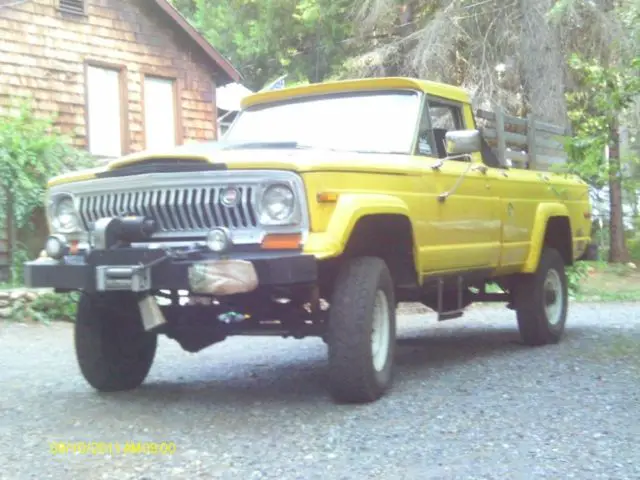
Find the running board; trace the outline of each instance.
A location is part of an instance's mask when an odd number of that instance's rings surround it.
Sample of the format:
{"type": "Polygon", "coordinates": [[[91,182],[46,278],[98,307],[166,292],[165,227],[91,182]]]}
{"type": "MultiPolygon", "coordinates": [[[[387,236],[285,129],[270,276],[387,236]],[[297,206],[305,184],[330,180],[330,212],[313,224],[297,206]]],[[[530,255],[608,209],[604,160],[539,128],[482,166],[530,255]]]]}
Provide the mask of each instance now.
{"type": "Polygon", "coordinates": [[[419,293],[420,297],[419,301],[432,310],[437,314],[438,321],[454,319],[463,316],[466,309],[474,300],[475,295],[469,290],[470,287],[485,283],[491,277],[492,269],[478,269],[472,271],[435,275],[427,277],[422,285],[422,291],[419,293]]]}
{"type": "Polygon", "coordinates": [[[457,284],[457,308],[450,310],[444,310],[443,300],[444,292],[444,279],[440,278],[438,279],[437,302],[437,316],[438,321],[448,320],[462,317],[464,313],[463,298],[464,280],[462,276],[458,276],[456,280],[457,284]]]}
{"type": "Polygon", "coordinates": [[[438,321],[442,321],[459,318],[463,316],[465,311],[461,310],[460,311],[456,311],[442,312],[438,314],[438,321]]]}

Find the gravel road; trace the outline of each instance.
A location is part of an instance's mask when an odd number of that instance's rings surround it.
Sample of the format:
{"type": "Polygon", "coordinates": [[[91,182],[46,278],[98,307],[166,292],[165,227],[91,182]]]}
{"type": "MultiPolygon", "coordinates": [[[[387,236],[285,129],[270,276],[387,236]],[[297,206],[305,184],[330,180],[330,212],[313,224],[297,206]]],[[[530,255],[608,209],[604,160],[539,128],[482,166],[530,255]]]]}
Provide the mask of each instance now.
{"type": "Polygon", "coordinates": [[[103,395],[92,392],[79,375],[72,348],[72,329],[69,324],[39,325],[0,324],[0,479],[191,479],[195,478],[256,479],[538,479],[640,479],[640,304],[572,304],[566,340],[558,346],[534,348],[519,346],[514,313],[500,307],[474,308],[463,318],[438,324],[430,314],[401,317],[395,388],[379,402],[364,406],[334,406],[325,391],[325,345],[317,339],[234,338],[194,355],[185,353],[172,341],[162,338],[155,363],[144,387],[132,393],[103,395]],[[116,454],[111,455],[51,454],[49,442],[128,442],[175,442],[177,450],[173,455],[116,454]]]}

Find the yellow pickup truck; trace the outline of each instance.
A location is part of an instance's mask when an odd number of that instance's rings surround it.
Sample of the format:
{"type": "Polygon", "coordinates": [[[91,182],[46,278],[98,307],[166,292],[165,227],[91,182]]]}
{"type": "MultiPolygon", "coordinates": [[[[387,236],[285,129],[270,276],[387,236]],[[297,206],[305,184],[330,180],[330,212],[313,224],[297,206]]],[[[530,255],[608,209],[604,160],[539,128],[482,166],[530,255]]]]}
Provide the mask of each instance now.
{"type": "Polygon", "coordinates": [[[54,288],[58,292],[81,291],[75,327],[76,356],[83,376],[92,387],[103,392],[133,389],[143,382],[152,366],[160,333],[174,339],[187,351],[195,352],[235,335],[267,335],[322,338],[328,346],[328,388],[335,402],[371,402],[381,397],[392,385],[396,331],[396,309],[399,302],[420,302],[437,312],[439,320],[457,318],[473,302],[502,302],[515,311],[522,341],[530,346],[559,342],[567,319],[568,297],[565,270],[584,254],[590,240],[591,216],[587,185],[579,179],[552,171],[561,147],[557,127],[525,119],[510,120],[523,131],[508,127],[501,112],[473,112],[468,94],[458,87],[407,78],[376,78],[322,83],[254,94],[245,99],[241,112],[221,141],[186,145],[168,151],[135,153],[103,166],[50,179],[46,202],[50,233],[41,257],[24,265],[28,286],[54,288]],[[500,292],[487,292],[487,285],[498,285],[500,292]]]}

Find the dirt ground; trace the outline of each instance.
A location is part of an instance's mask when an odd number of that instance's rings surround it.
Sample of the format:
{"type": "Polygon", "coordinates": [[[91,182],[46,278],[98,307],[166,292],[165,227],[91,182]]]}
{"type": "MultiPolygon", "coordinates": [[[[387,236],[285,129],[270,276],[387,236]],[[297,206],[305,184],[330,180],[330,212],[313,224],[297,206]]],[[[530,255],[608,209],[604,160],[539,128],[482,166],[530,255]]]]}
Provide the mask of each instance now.
{"type": "Polygon", "coordinates": [[[640,301],[640,266],[633,268],[627,265],[609,265],[603,262],[589,262],[587,268],[587,276],[582,283],[580,290],[576,297],[580,300],[585,301],[640,301]]]}

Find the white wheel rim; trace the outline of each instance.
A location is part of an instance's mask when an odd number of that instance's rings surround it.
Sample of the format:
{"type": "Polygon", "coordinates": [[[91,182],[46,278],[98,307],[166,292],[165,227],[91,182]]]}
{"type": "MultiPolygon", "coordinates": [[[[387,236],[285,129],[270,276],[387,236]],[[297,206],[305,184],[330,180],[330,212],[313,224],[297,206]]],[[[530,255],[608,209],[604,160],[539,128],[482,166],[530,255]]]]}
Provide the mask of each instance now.
{"type": "Polygon", "coordinates": [[[546,315],[548,322],[552,325],[557,325],[561,322],[562,316],[564,298],[563,293],[562,284],[560,276],[556,270],[550,269],[547,273],[543,289],[543,302],[546,315]]]}
{"type": "Polygon", "coordinates": [[[376,294],[373,312],[373,321],[371,339],[373,366],[376,371],[382,371],[386,364],[389,351],[390,323],[388,303],[386,295],[383,291],[378,290],[376,294]]]}

